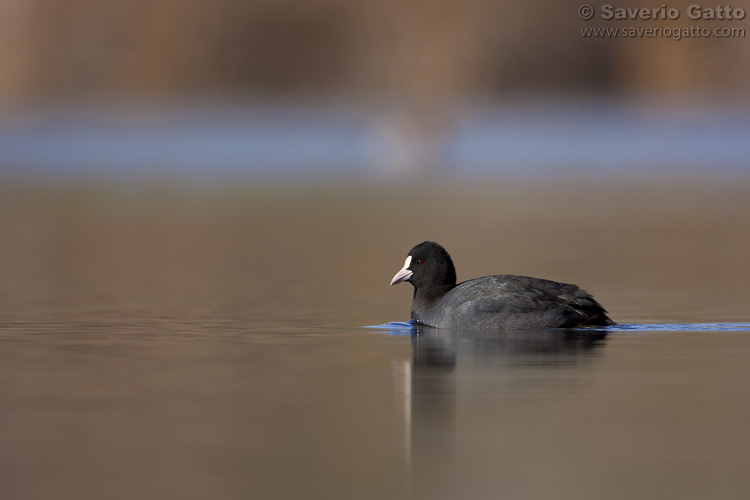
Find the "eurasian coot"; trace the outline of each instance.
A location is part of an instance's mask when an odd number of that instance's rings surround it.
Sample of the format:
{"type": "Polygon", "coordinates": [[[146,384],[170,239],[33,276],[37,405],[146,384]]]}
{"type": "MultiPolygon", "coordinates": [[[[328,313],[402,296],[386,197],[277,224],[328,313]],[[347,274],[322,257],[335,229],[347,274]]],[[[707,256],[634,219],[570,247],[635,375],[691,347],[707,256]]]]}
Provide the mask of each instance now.
{"type": "Polygon", "coordinates": [[[605,326],[614,324],[603,307],[589,294],[575,285],[524,276],[506,275],[489,276],[470,280],[457,284],[454,265],[447,251],[437,243],[428,241],[413,247],[408,254],[404,266],[392,279],[391,286],[408,280],[415,287],[410,316],[416,323],[437,328],[482,329],[513,329],[566,328],[584,326],[605,326]]]}

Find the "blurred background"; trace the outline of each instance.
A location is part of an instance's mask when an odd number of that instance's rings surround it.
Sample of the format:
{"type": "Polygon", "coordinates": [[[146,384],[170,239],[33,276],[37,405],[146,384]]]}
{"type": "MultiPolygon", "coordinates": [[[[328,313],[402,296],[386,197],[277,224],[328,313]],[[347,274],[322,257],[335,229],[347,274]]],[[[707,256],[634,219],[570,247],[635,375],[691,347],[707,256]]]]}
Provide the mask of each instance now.
{"type": "MultiPolygon", "coordinates": [[[[603,21],[598,13],[588,22],[579,17],[577,1],[531,1],[521,5],[485,0],[430,2],[422,0],[369,2],[354,0],[219,1],[208,4],[195,0],[116,1],[8,0],[0,5],[0,170],[3,177],[78,178],[243,179],[307,180],[324,177],[349,180],[429,175],[446,178],[629,173],[745,173],[750,155],[748,105],[750,57],[744,32],[748,20],[689,20],[687,0],[669,4],[681,12],[678,20],[603,21]],[[615,38],[582,36],[581,28],[613,27],[739,28],[733,36],[674,39],[670,37],[615,38]]],[[[617,7],[644,7],[639,2],[625,1],[617,7]]]]}

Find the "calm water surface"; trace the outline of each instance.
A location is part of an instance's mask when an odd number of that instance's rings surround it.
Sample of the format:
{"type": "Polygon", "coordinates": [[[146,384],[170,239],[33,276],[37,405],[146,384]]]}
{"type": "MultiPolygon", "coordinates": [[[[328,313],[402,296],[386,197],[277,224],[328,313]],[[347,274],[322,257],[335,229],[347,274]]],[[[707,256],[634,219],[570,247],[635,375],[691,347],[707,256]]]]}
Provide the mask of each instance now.
{"type": "Polygon", "coordinates": [[[215,192],[87,189],[66,191],[18,188],[0,198],[0,252],[0,497],[4,499],[195,498],[623,498],[741,499],[750,491],[750,317],[746,186],[581,187],[550,198],[556,187],[527,185],[432,187],[415,199],[394,187],[306,190],[223,189],[215,192]],[[482,334],[460,331],[407,331],[402,327],[361,328],[408,318],[411,288],[386,286],[410,246],[431,237],[452,251],[460,279],[495,273],[529,274],[579,283],[601,300],[620,324],[695,324],[662,331],[541,331],[482,334]],[[738,332],[719,329],[722,323],[734,323],[738,332]]]}

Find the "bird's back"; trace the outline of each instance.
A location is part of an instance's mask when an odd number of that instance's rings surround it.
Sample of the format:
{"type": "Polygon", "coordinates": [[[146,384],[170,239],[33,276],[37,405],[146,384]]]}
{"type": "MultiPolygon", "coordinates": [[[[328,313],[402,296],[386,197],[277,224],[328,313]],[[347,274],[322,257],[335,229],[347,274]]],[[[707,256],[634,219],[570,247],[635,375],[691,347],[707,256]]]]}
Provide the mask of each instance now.
{"type": "Polygon", "coordinates": [[[606,315],[606,310],[589,294],[575,285],[524,276],[506,275],[496,275],[471,280],[458,284],[440,298],[429,304],[414,304],[412,315],[414,319],[425,324],[440,328],[497,329],[562,328],[580,326],[604,326],[614,324],[606,315]]]}

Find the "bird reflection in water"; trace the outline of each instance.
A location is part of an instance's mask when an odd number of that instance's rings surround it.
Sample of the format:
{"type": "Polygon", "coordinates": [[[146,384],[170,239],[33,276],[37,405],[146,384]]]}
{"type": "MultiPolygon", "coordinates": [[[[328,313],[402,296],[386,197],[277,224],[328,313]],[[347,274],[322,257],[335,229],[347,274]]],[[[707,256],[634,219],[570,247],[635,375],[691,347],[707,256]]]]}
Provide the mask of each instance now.
{"type": "Polygon", "coordinates": [[[483,446],[466,437],[481,435],[481,425],[501,425],[491,416],[497,413],[502,420],[503,406],[515,401],[544,396],[550,392],[560,393],[571,378],[563,376],[571,369],[579,369],[596,359],[606,342],[607,331],[591,329],[563,330],[471,331],[420,328],[412,332],[412,360],[394,365],[396,388],[401,400],[399,412],[402,418],[405,458],[411,469],[412,487],[419,490],[420,496],[429,494],[443,497],[462,482],[455,477],[461,461],[464,467],[472,467],[466,463],[476,456],[486,455],[486,450],[472,449],[483,446]]]}
{"type": "Polygon", "coordinates": [[[460,353],[462,362],[472,363],[511,364],[523,364],[527,363],[555,365],[575,360],[590,353],[595,349],[603,345],[607,334],[605,330],[589,329],[564,330],[560,329],[492,331],[479,331],[451,330],[416,327],[412,336],[413,365],[418,368],[455,366],[460,353]]]}

